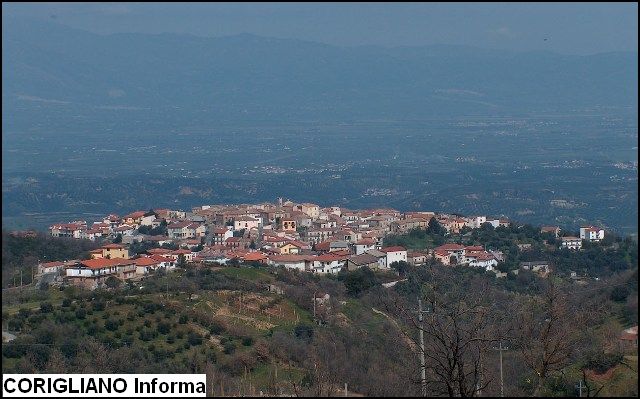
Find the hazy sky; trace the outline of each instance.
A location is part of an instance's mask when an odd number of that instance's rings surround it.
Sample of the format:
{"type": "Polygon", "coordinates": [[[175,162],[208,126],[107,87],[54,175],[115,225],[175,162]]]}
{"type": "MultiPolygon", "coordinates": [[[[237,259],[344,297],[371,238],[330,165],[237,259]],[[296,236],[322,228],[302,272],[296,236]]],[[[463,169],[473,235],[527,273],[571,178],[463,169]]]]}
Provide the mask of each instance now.
{"type": "Polygon", "coordinates": [[[588,54],[612,51],[638,51],[638,3],[355,3],[95,3],[3,3],[3,14],[49,19],[71,26],[100,33],[127,32],[143,32],[152,33],[171,32],[188,33],[203,36],[220,36],[247,32],[259,35],[310,40],[339,45],[373,44],[390,46],[405,45],[456,44],[515,50],[548,50],[568,54],[588,54]]]}

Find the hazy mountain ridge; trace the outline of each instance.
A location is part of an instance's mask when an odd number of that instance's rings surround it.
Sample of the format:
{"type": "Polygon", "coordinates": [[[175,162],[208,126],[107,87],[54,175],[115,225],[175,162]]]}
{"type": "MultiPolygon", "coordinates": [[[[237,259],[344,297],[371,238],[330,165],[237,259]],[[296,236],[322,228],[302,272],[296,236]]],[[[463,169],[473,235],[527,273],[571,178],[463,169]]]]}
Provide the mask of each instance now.
{"type": "Polygon", "coordinates": [[[180,107],[182,113],[191,113],[196,109],[211,113],[275,119],[367,117],[414,118],[429,115],[497,114],[538,110],[558,110],[597,106],[637,106],[637,53],[609,53],[590,56],[568,56],[545,52],[520,53],[455,46],[398,47],[388,48],[377,46],[341,47],[297,40],[266,38],[248,34],[214,38],[172,34],[125,34],[99,35],[49,23],[33,24],[3,18],[3,99],[10,105],[26,106],[24,96],[68,102],[82,106],[124,106],[162,109],[180,107]]]}

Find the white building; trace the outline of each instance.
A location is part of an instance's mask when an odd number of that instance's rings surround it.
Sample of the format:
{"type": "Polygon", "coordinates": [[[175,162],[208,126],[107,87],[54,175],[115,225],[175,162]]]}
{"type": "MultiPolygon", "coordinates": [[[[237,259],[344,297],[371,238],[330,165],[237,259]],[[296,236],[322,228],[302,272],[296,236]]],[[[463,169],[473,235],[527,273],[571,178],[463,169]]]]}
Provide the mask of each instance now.
{"type": "Polygon", "coordinates": [[[580,238],[584,240],[591,241],[599,241],[603,239],[605,234],[605,230],[594,226],[585,226],[580,228],[580,238]]]}
{"type": "Polygon", "coordinates": [[[242,216],[234,219],[234,230],[236,231],[246,229],[244,230],[249,230],[254,228],[258,228],[261,224],[261,219],[248,216],[242,216]]]}
{"type": "MultiPolygon", "coordinates": [[[[471,228],[479,228],[481,227],[483,223],[487,222],[487,220],[486,216],[473,216],[469,218],[469,223],[471,228]]],[[[498,226],[493,226],[496,227],[498,226]]]]}
{"type": "Polygon", "coordinates": [[[567,248],[573,250],[577,250],[581,249],[582,245],[582,239],[577,237],[561,237],[561,248],[567,248]]]}
{"type": "Polygon", "coordinates": [[[402,261],[407,261],[407,252],[405,248],[400,246],[395,246],[391,247],[382,248],[381,251],[386,254],[385,267],[389,268],[392,263],[402,261]]]}
{"type": "Polygon", "coordinates": [[[341,271],[345,265],[346,261],[346,258],[329,254],[324,254],[311,258],[313,262],[312,264],[311,271],[315,273],[324,274],[335,274],[341,271]]]}
{"type": "Polygon", "coordinates": [[[373,240],[369,238],[365,238],[360,240],[355,243],[355,253],[356,255],[360,255],[371,249],[375,249],[376,244],[375,240],[373,240]]]}

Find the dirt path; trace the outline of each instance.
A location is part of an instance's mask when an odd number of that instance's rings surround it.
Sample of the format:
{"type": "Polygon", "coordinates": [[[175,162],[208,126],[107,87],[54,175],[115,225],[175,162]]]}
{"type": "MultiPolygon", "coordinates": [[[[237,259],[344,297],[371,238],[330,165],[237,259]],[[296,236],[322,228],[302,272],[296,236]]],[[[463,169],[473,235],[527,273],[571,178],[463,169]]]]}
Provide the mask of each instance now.
{"type": "Polygon", "coordinates": [[[371,310],[375,313],[382,315],[392,322],[392,324],[400,331],[402,339],[403,339],[412,350],[416,350],[417,346],[414,341],[409,338],[403,331],[397,321],[385,313],[372,307],[371,310]]]}

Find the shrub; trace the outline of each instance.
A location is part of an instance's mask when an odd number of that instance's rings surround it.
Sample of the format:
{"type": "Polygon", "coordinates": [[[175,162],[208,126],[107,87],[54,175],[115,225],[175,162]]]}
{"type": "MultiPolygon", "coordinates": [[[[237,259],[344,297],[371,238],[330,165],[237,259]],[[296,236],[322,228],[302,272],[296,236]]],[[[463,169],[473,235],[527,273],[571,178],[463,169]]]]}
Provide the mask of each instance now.
{"type": "Polygon", "coordinates": [[[219,335],[225,331],[225,326],[220,322],[216,320],[213,320],[210,325],[209,329],[212,334],[219,335]]]}
{"type": "Polygon", "coordinates": [[[234,342],[232,341],[228,341],[224,343],[223,348],[224,348],[223,351],[225,354],[229,355],[235,352],[236,346],[234,342]]]}
{"type": "Polygon", "coordinates": [[[49,302],[42,302],[40,306],[40,312],[43,313],[49,313],[53,311],[53,305],[49,302]]]}
{"type": "Polygon", "coordinates": [[[188,320],[188,316],[185,314],[181,314],[178,321],[179,321],[180,324],[186,324],[188,320]]]}
{"type": "Polygon", "coordinates": [[[253,338],[251,337],[244,337],[242,340],[242,345],[245,346],[251,346],[253,343],[253,338]]]}
{"type": "Polygon", "coordinates": [[[86,311],[84,309],[80,308],[75,311],[75,315],[77,319],[81,320],[85,319],[86,315],[86,311]]]}
{"type": "Polygon", "coordinates": [[[630,293],[629,289],[625,286],[619,286],[614,288],[613,289],[610,294],[610,299],[616,302],[625,302],[630,293]]]}
{"type": "Polygon", "coordinates": [[[613,367],[622,362],[623,358],[623,354],[607,353],[599,352],[597,353],[592,353],[588,355],[585,360],[584,367],[585,368],[592,370],[599,374],[603,374],[604,373],[613,367]]]}
{"type": "Polygon", "coordinates": [[[115,331],[118,329],[119,325],[118,321],[113,319],[108,319],[105,323],[105,328],[110,331],[115,331]]]}
{"type": "Polygon", "coordinates": [[[194,332],[189,332],[187,338],[188,343],[193,346],[201,345],[203,340],[201,336],[198,334],[194,332]]]}
{"type": "Polygon", "coordinates": [[[295,327],[294,332],[295,336],[300,339],[308,341],[313,337],[313,327],[308,325],[302,324],[300,324],[295,327]]]}
{"type": "Polygon", "coordinates": [[[161,322],[157,324],[157,329],[160,334],[165,334],[169,333],[170,329],[170,324],[165,322],[161,322]]]}

